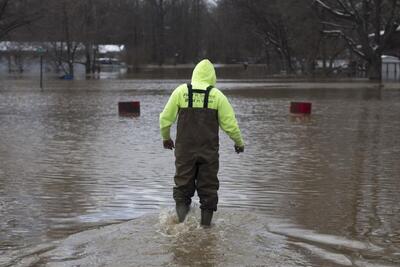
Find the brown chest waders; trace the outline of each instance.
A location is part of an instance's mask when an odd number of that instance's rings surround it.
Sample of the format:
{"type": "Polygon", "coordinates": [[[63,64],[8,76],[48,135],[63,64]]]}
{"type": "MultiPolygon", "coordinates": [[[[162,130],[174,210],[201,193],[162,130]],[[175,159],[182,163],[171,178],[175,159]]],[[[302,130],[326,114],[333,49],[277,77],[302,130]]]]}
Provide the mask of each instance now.
{"type": "MultiPolygon", "coordinates": [[[[219,167],[219,125],[218,121],[217,110],[208,108],[209,94],[213,87],[209,86],[206,90],[193,89],[191,84],[188,84],[188,108],[180,108],[178,118],[175,154],[176,160],[176,173],[174,178],[175,186],[173,189],[173,196],[177,205],[189,206],[196,190],[199,197],[202,211],[217,211],[219,182],[217,175],[219,167]],[[204,103],[203,108],[193,108],[193,93],[200,94],[204,94],[204,103]]],[[[200,99],[196,98],[197,102],[200,99]]]]}

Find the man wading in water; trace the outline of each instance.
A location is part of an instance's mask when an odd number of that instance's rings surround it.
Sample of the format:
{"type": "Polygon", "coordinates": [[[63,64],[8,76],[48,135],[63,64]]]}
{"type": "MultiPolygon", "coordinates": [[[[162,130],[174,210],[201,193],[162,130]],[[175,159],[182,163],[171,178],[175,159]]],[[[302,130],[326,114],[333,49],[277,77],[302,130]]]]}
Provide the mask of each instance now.
{"type": "Polygon", "coordinates": [[[164,149],[175,149],[176,164],[175,185],[173,192],[173,196],[176,203],[176,210],[179,222],[183,222],[190,208],[191,200],[196,190],[200,199],[201,217],[201,225],[209,226],[212,219],[213,212],[217,210],[219,181],[217,175],[219,167],[219,125],[235,143],[234,147],[236,152],[240,153],[244,151],[244,143],[232,107],[223,93],[214,87],[216,83],[215,69],[209,60],[203,60],[194,68],[191,84],[182,84],[174,90],[160,117],[160,126],[164,149]],[[175,121],[178,116],[176,142],[175,147],[173,141],[170,137],[170,127],[175,121]]]}

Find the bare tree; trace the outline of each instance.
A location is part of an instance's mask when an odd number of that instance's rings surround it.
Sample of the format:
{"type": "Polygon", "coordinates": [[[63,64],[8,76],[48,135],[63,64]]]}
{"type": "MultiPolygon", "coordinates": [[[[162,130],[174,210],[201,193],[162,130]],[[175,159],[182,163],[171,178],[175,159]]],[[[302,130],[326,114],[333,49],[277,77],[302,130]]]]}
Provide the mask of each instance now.
{"type": "Polygon", "coordinates": [[[368,63],[368,75],[371,80],[381,80],[382,61],[381,57],[400,25],[400,14],[399,10],[400,4],[400,0],[315,0],[315,4],[321,11],[321,21],[329,28],[323,32],[326,34],[335,35],[343,38],[354,53],[363,59],[368,63]]]}
{"type": "Polygon", "coordinates": [[[40,14],[38,11],[26,9],[30,5],[30,1],[26,0],[0,0],[0,39],[2,39],[8,34],[13,31],[34,21],[40,18],[40,14]]]}
{"type": "Polygon", "coordinates": [[[153,27],[151,32],[152,32],[153,56],[153,60],[157,62],[160,66],[164,64],[165,56],[165,18],[167,10],[167,1],[163,0],[148,0],[149,4],[150,4],[153,22],[152,25],[153,27]]]}
{"type": "MultiPolygon", "coordinates": [[[[310,7],[312,2],[308,0],[273,0],[269,1],[259,0],[219,0],[212,4],[207,0],[56,0],[7,0],[11,1],[33,1],[47,11],[43,13],[43,19],[32,25],[30,31],[18,31],[16,39],[27,41],[43,41],[53,44],[49,50],[60,68],[70,75],[74,72],[74,64],[78,63],[85,64],[87,73],[93,72],[98,44],[125,44],[127,49],[127,58],[130,64],[136,67],[146,63],[187,63],[196,61],[203,57],[210,57],[215,61],[233,63],[249,59],[255,62],[271,62],[269,70],[286,70],[289,74],[302,64],[312,66],[321,51],[321,25],[310,7]]],[[[328,54],[331,49],[325,49],[328,54]]]]}
{"type": "Polygon", "coordinates": [[[97,42],[98,38],[98,20],[97,7],[93,1],[94,0],[81,0],[82,6],[83,21],[82,26],[83,24],[82,33],[82,38],[83,44],[85,48],[85,62],[84,62],[86,74],[94,73],[96,69],[96,58],[98,50],[98,46],[97,42]]]}
{"type": "Polygon", "coordinates": [[[265,46],[272,46],[280,56],[286,71],[291,74],[294,70],[292,63],[292,50],[289,43],[288,25],[281,14],[278,9],[278,1],[268,1],[256,0],[252,1],[244,0],[231,0],[235,6],[244,12],[243,14],[245,19],[254,25],[254,31],[263,41],[265,46]]]}
{"type": "Polygon", "coordinates": [[[135,71],[139,71],[139,65],[146,61],[145,53],[146,49],[144,40],[145,32],[143,19],[142,4],[140,0],[131,0],[126,7],[120,14],[124,20],[123,24],[123,29],[122,42],[126,44],[127,58],[127,62],[132,65],[135,71]]]}
{"type": "Polygon", "coordinates": [[[93,4],[91,0],[71,1],[67,0],[47,1],[48,7],[50,11],[41,23],[42,30],[46,33],[44,38],[48,40],[50,45],[48,49],[53,60],[59,68],[67,75],[74,76],[75,68],[75,64],[82,64],[86,66],[86,73],[91,72],[94,62],[95,46],[94,41],[96,37],[95,32],[93,4]]]}

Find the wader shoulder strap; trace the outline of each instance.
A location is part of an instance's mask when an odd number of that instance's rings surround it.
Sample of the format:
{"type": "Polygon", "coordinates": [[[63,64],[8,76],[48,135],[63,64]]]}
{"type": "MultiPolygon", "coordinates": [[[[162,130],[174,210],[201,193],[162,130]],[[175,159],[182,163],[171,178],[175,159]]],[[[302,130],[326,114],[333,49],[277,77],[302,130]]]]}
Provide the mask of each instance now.
{"type": "Polygon", "coordinates": [[[187,84],[188,90],[188,107],[191,108],[193,107],[193,89],[191,84],[189,83],[187,84]]]}
{"type": "Polygon", "coordinates": [[[210,92],[213,88],[213,86],[209,86],[206,90],[193,89],[191,84],[189,83],[187,84],[188,90],[188,107],[191,108],[193,107],[193,93],[198,93],[205,94],[204,99],[204,103],[203,108],[208,108],[209,96],[210,92]]]}
{"type": "Polygon", "coordinates": [[[208,86],[205,93],[204,102],[204,108],[208,108],[209,95],[211,90],[213,89],[213,86],[209,86],[209,88],[208,86]]]}

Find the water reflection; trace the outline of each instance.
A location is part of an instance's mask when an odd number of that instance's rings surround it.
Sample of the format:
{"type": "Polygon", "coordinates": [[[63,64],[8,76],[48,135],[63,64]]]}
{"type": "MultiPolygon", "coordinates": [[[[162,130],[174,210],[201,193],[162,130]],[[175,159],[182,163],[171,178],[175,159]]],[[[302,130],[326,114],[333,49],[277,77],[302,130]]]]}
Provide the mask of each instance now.
{"type": "MultiPolygon", "coordinates": [[[[400,217],[399,177],[400,123],[397,117],[400,110],[400,92],[396,90],[383,90],[373,87],[365,89],[289,89],[285,88],[262,90],[275,84],[221,83],[222,88],[232,87],[237,89],[226,91],[234,107],[246,141],[246,154],[235,155],[230,139],[221,134],[220,209],[251,212],[273,218],[291,221],[296,229],[295,233],[280,229],[279,234],[295,238],[293,245],[302,249],[320,251],[322,245],[303,236],[332,236],[369,244],[382,248],[381,252],[359,251],[338,251],[350,259],[360,256],[399,263],[400,217]],[[289,101],[313,101],[313,114],[309,116],[290,116],[289,101]]],[[[26,81],[22,80],[0,91],[0,208],[2,216],[0,223],[0,251],[11,251],[67,236],[72,233],[96,226],[129,219],[173,205],[171,193],[173,182],[173,154],[161,148],[158,126],[158,115],[178,80],[160,81],[138,80],[53,82],[42,92],[31,88],[26,81]],[[137,118],[118,117],[117,102],[141,100],[142,115],[137,118]]],[[[179,240],[166,248],[173,254],[175,265],[184,265],[196,251],[202,251],[211,265],[223,260],[228,252],[220,248],[225,241],[215,232],[211,232],[203,239],[199,236],[198,243],[193,244],[194,236],[179,240]]],[[[250,222],[249,229],[259,236],[266,234],[250,222]]]]}

